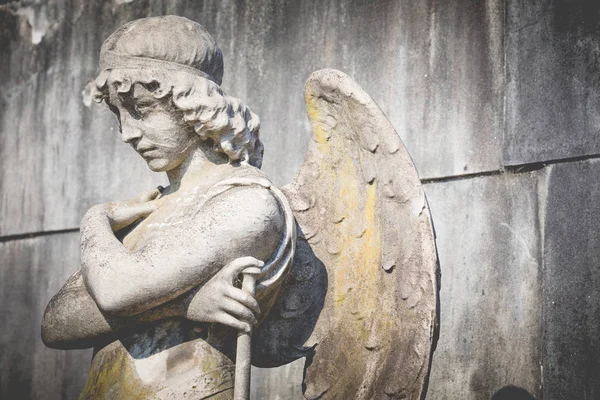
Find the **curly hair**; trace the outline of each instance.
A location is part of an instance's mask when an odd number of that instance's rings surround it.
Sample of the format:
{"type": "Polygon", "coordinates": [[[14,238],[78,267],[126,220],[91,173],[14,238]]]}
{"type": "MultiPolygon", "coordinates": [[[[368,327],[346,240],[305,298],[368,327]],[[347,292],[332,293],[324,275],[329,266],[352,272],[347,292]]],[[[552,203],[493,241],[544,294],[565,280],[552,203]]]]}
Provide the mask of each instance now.
{"type": "Polygon", "coordinates": [[[119,69],[104,69],[95,80],[94,100],[99,103],[108,98],[108,88],[114,84],[118,93],[128,93],[135,83],[140,83],[149,89],[156,99],[170,99],[176,109],[182,111],[184,120],[192,127],[202,140],[212,140],[216,152],[224,153],[230,161],[254,166],[260,169],[264,149],[259,137],[260,120],[240,99],[227,96],[216,83],[208,79],[181,71],[161,69],[119,68],[119,69]]]}

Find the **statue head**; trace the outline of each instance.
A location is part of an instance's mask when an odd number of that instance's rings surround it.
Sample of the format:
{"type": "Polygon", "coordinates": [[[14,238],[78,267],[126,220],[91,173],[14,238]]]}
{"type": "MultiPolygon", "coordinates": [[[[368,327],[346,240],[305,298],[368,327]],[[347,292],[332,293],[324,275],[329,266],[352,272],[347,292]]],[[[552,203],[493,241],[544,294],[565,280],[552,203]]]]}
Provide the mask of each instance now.
{"type": "Polygon", "coordinates": [[[140,19],[126,24],[109,36],[102,46],[100,57],[101,72],[95,81],[94,99],[98,102],[105,101],[118,118],[123,139],[134,147],[154,171],[167,171],[179,165],[198,141],[209,143],[216,152],[225,154],[231,163],[247,164],[260,167],[262,161],[263,147],[259,137],[259,119],[240,100],[226,96],[220,87],[223,75],[223,60],[221,51],[214,40],[201,25],[185,18],[176,16],[164,16],[140,19]]]}

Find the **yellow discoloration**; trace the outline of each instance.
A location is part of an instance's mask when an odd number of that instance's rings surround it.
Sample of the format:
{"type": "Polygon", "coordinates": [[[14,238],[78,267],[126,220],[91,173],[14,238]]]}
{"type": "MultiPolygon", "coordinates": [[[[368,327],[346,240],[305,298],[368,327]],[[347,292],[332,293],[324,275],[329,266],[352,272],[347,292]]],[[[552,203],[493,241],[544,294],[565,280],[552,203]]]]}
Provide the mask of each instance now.
{"type": "Polygon", "coordinates": [[[313,136],[317,143],[325,145],[328,141],[328,135],[319,122],[320,118],[319,111],[317,105],[316,97],[309,96],[307,92],[306,101],[306,106],[309,119],[313,124],[312,126],[313,136]]]}
{"type": "Polygon", "coordinates": [[[318,228],[319,239],[310,243],[315,254],[327,268],[328,288],[324,306],[310,343],[319,346],[312,365],[306,370],[305,383],[309,397],[330,399],[353,398],[362,400],[385,397],[418,399],[428,370],[427,350],[431,348],[435,306],[432,302],[419,309],[409,309],[398,293],[402,285],[416,287],[418,277],[432,278],[436,268],[435,247],[423,249],[424,239],[433,243],[429,226],[423,226],[409,210],[410,205],[389,199],[412,201],[421,189],[411,161],[387,119],[357,85],[341,73],[326,71],[309,79],[305,93],[308,113],[312,128],[312,141],[299,188],[319,194],[317,206],[306,211],[307,230],[318,228]],[[384,250],[388,263],[406,259],[416,253],[415,257],[387,272],[382,265],[384,250]],[[333,375],[328,365],[343,366],[343,373],[333,375]],[[306,173],[317,164],[319,173],[306,173]],[[387,144],[373,152],[376,143],[387,144]],[[407,276],[407,268],[414,272],[407,276]]]}
{"type": "Polygon", "coordinates": [[[105,399],[125,399],[140,400],[150,398],[152,393],[140,380],[134,370],[133,361],[126,350],[121,345],[120,348],[111,349],[112,351],[96,355],[104,358],[101,360],[93,360],[86,385],[79,397],[79,400],[105,399]]]}
{"type": "Polygon", "coordinates": [[[78,400],[107,399],[181,399],[185,398],[198,399],[211,398],[216,393],[221,393],[214,398],[231,399],[233,395],[234,374],[235,366],[228,357],[201,339],[184,343],[170,348],[167,360],[158,354],[149,357],[162,357],[162,361],[148,363],[148,359],[134,359],[119,341],[114,341],[95,355],[86,386],[78,400]],[[148,373],[153,376],[152,380],[148,379],[148,373]],[[138,372],[147,375],[141,377],[138,372]],[[146,363],[145,367],[141,364],[146,363]]]}
{"type": "Polygon", "coordinates": [[[343,319],[349,312],[355,315],[355,320],[344,322],[357,324],[355,333],[360,333],[361,340],[366,340],[370,332],[370,327],[365,327],[361,321],[364,317],[363,313],[368,310],[377,310],[382,309],[378,299],[368,294],[377,293],[381,283],[381,272],[378,267],[380,263],[381,255],[380,230],[377,226],[377,181],[365,187],[357,166],[352,158],[345,155],[335,170],[338,176],[336,180],[339,184],[337,196],[340,200],[336,203],[343,209],[337,210],[346,215],[346,219],[340,224],[339,229],[335,236],[341,243],[342,253],[334,259],[335,266],[333,294],[336,315],[343,319]],[[366,229],[364,235],[357,239],[353,234],[355,224],[364,224],[366,229]],[[347,295],[353,290],[360,291],[352,296],[347,295]],[[362,292],[368,295],[363,297],[362,292]]]}
{"type": "Polygon", "coordinates": [[[322,175],[326,176],[325,181],[338,183],[328,188],[331,197],[337,199],[329,204],[336,204],[336,209],[327,211],[334,215],[346,216],[343,221],[334,225],[329,224],[331,231],[327,233],[342,251],[339,255],[328,255],[330,262],[330,296],[331,306],[329,312],[336,325],[340,327],[337,340],[347,343],[349,348],[365,350],[358,352],[354,351],[344,355],[344,365],[356,372],[356,379],[374,380],[375,370],[365,370],[365,357],[370,357],[373,365],[379,364],[376,360],[387,354],[392,339],[389,335],[393,330],[390,325],[394,323],[394,310],[386,310],[381,297],[372,295],[385,289],[385,273],[380,266],[382,250],[380,222],[378,212],[378,182],[366,183],[361,172],[360,160],[355,159],[348,153],[342,153],[343,146],[335,145],[340,138],[333,135],[328,142],[325,138],[325,133],[317,131],[315,125],[315,137],[323,153],[327,153],[320,167],[322,175]],[[354,233],[356,225],[364,226],[365,230],[363,235],[358,239],[354,233]]]}

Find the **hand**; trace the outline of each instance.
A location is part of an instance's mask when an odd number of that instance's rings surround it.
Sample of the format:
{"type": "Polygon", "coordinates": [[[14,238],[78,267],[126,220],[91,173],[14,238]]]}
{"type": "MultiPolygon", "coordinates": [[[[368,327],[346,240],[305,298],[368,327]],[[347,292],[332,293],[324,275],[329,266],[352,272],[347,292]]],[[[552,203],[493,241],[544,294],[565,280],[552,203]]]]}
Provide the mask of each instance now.
{"type": "Polygon", "coordinates": [[[159,188],[144,192],[135,198],[124,201],[109,202],[96,206],[100,212],[108,217],[112,230],[117,231],[130,225],[139,219],[146,217],[158,208],[158,203],[156,199],[161,193],[159,188]]]}
{"type": "Polygon", "coordinates": [[[197,290],[190,294],[191,299],[187,308],[185,317],[190,320],[200,322],[215,322],[229,326],[241,331],[250,332],[252,325],[256,325],[260,310],[259,305],[254,297],[233,285],[234,279],[246,269],[253,273],[259,272],[264,263],[252,257],[242,257],[230,262],[208,281],[197,290]]]}

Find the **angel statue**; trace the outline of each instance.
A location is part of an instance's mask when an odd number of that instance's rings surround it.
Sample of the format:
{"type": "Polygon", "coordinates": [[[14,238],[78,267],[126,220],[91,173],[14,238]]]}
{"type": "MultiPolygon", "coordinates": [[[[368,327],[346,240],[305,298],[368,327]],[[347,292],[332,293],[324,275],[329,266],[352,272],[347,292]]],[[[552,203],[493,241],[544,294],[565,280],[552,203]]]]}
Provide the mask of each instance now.
{"type": "Polygon", "coordinates": [[[86,211],[81,223],[81,266],[48,303],[42,325],[42,339],[47,346],[59,349],[94,348],[88,380],[79,399],[248,399],[250,366],[275,367],[306,357],[302,390],[306,399],[422,399],[425,395],[432,354],[437,338],[439,272],[432,223],[426,198],[413,163],[393,127],[371,98],[351,78],[336,70],[318,70],[306,81],[305,98],[313,135],[306,158],[294,182],[278,190],[260,170],[264,148],[259,138],[259,119],[240,100],[226,96],[220,87],[223,74],[223,55],[214,40],[201,25],[176,15],[135,20],[121,27],[103,43],[100,56],[101,71],[95,82],[94,100],[105,103],[117,117],[123,141],[131,145],[153,171],[166,172],[170,184],[141,194],[136,198],[97,205],[86,211]]]}

